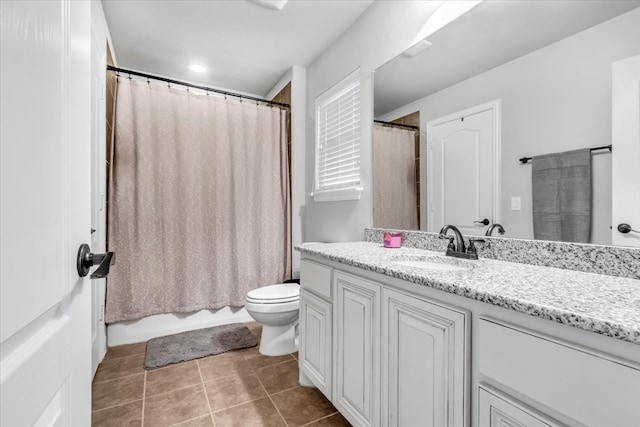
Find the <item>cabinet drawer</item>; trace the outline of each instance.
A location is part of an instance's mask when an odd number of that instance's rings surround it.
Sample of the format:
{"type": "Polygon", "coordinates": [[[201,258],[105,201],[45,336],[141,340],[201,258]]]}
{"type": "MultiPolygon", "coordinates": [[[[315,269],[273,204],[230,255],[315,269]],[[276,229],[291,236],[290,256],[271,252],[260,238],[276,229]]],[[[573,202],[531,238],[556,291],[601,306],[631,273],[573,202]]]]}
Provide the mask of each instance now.
{"type": "Polygon", "coordinates": [[[640,418],[640,406],[637,401],[640,394],[640,371],[632,366],[549,337],[537,335],[531,332],[482,318],[479,323],[478,347],[479,351],[479,373],[538,403],[580,423],[591,426],[636,426],[640,418]]]}
{"type": "Polygon", "coordinates": [[[479,414],[478,427],[512,426],[513,427],[559,427],[559,424],[535,412],[525,406],[510,399],[506,396],[484,387],[480,387],[478,397],[479,414]]]}
{"type": "Polygon", "coordinates": [[[302,259],[300,266],[300,271],[301,287],[311,290],[317,294],[331,300],[331,293],[332,269],[324,265],[302,259]]]}

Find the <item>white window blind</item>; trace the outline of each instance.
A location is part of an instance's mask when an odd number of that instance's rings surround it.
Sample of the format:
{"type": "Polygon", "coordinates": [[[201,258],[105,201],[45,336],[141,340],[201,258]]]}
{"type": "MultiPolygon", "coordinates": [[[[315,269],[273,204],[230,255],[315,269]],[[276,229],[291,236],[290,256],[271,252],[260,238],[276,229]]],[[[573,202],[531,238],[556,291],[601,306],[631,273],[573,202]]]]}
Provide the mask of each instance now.
{"type": "Polygon", "coordinates": [[[358,187],[360,183],[360,82],[356,71],[329,91],[316,100],[316,121],[317,125],[316,146],[316,179],[315,192],[318,193],[358,187]]]}

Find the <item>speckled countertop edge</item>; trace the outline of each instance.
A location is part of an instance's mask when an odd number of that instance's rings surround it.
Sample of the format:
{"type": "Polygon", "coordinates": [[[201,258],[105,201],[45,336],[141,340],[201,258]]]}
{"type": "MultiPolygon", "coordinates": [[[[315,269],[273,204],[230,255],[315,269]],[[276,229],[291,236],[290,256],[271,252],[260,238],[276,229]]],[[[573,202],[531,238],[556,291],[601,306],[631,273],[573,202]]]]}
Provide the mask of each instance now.
{"type": "Polygon", "coordinates": [[[589,273],[488,259],[469,261],[446,257],[442,253],[410,247],[388,249],[377,243],[367,242],[348,242],[344,243],[307,243],[294,247],[298,251],[432,288],[592,332],[640,345],[640,280],[589,273]],[[399,265],[396,260],[413,259],[434,259],[438,262],[466,266],[471,269],[459,271],[437,271],[399,265]]]}

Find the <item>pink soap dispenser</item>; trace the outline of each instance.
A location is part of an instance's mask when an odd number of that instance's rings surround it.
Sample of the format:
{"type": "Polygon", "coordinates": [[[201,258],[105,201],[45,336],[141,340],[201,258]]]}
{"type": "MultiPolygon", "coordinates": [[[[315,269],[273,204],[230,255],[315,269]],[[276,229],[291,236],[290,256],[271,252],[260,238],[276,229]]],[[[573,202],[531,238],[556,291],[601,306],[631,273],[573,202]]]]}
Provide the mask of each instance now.
{"type": "Polygon", "coordinates": [[[384,247],[389,248],[400,248],[402,243],[402,235],[401,233],[397,233],[385,232],[384,235],[384,247]]]}

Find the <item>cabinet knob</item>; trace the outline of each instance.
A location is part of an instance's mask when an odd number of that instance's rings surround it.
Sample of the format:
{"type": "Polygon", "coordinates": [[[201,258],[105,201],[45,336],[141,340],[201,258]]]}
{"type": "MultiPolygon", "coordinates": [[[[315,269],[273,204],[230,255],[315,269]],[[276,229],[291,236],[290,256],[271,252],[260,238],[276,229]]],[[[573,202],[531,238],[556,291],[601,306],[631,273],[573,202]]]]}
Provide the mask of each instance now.
{"type": "Polygon", "coordinates": [[[629,224],[625,223],[622,223],[617,226],[617,230],[621,233],[626,234],[632,232],[636,233],[640,233],[640,231],[632,229],[632,228],[629,224]]]}

